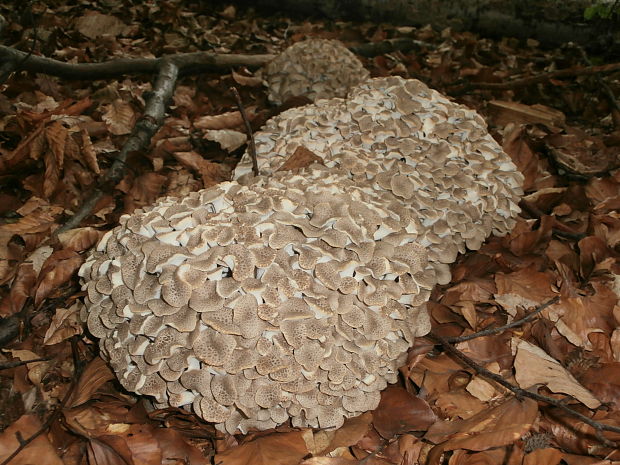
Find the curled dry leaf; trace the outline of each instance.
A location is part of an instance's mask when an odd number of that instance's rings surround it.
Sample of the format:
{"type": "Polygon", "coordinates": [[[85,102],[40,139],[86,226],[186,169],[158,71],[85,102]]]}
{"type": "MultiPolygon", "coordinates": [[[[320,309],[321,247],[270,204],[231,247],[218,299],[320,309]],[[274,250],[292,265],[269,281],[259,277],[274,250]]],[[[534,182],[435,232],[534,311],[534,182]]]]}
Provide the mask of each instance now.
{"type": "MultiPolygon", "coordinates": [[[[42,425],[39,419],[34,415],[23,415],[0,434],[0,462],[6,460],[20,445],[18,438],[27,439],[39,431],[42,425]]],[[[64,465],[64,463],[58,456],[56,452],[56,448],[51,444],[46,434],[41,434],[29,444],[9,463],[12,465],[30,465],[40,463],[45,463],[45,465],[64,465]]]]}
{"type": "Polygon", "coordinates": [[[527,389],[538,384],[544,385],[554,393],[561,392],[572,396],[590,408],[594,409],[601,405],[600,401],[596,398],[586,389],[558,362],[538,347],[518,338],[513,338],[512,343],[516,352],[514,364],[516,381],[521,388],[527,389]]]}
{"type": "Polygon", "coordinates": [[[496,301],[509,313],[514,316],[518,307],[528,308],[537,306],[551,299],[556,295],[552,288],[554,281],[554,277],[550,274],[537,271],[533,265],[512,273],[495,273],[495,281],[497,288],[497,292],[494,296],[496,301]]]}
{"type": "Polygon", "coordinates": [[[399,387],[392,386],[381,392],[381,399],[377,408],[373,413],[373,424],[376,430],[386,439],[390,439],[399,434],[412,431],[424,431],[438,419],[430,408],[426,401],[408,392],[404,389],[399,387]]]}
{"type": "Polygon", "coordinates": [[[91,248],[96,243],[97,243],[102,234],[101,232],[91,227],[85,227],[81,228],[77,228],[69,230],[59,234],[58,238],[64,249],[68,249],[80,252],[91,248]]]}
{"type": "Polygon", "coordinates": [[[255,87],[262,86],[263,82],[262,78],[255,76],[248,76],[238,73],[233,70],[232,75],[234,81],[243,86],[251,87],[255,87]]]}
{"type": "Polygon", "coordinates": [[[221,465],[297,465],[303,457],[307,455],[308,451],[302,432],[298,431],[286,433],[276,433],[262,436],[216,455],[215,462],[221,465]]]}
{"type": "Polygon", "coordinates": [[[128,134],[133,130],[136,120],[136,115],[131,105],[117,98],[112,104],[108,105],[106,111],[102,114],[102,118],[107,124],[111,133],[115,135],[123,135],[128,134]]]}
{"type": "Polygon", "coordinates": [[[5,317],[16,314],[21,311],[27,299],[31,295],[36,282],[37,277],[35,272],[31,263],[24,262],[19,265],[16,276],[12,283],[9,293],[0,303],[0,316],[5,317]]]}
{"type": "Polygon", "coordinates": [[[202,176],[203,188],[207,188],[213,186],[229,179],[231,174],[225,170],[221,164],[214,163],[206,160],[196,152],[190,151],[192,152],[177,152],[173,153],[174,157],[184,166],[197,172],[202,176]]]}
{"type": "Polygon", "coordinates": [[[83,257],[73,250],[63,249],[52,254],[45,262],[39,274],[39,282],[35,294],[35,306],[37,306],[49,295],[69,280],[80,266],[83,262],[83,257]]]}
{"type": "Polygon", "coordinates": [[[73,391],[67,403],[67,408],[75,407],[84,403],[91,399],[92,395],[104,384],[115,377],[107,365],[99,356],[90,361],[82,373],[76,387],[73,391]]]}
{"type": "Polygon", "coordinates": [[[480,451],[511,444],[529,431],[538,414],[538,403],[530,398],[520,399],[512,397],[499,405],[483,411],[466,420],[444,421],[437,421],[429,429],[424,438],[436,444],[440,444],[439,448],[446,450],[466,449],[480,451]]]}
{"type": "MultiPolygon", "coordinates": [[[[193,122],[194,127],[207,130],[208,129],[216,130],[223,129],[233,129],[242,126],[244,123],[242,115],[238,110],[217,115],[209,115],[198,118],[193,122]]],[[[256,106],[250,106],[245,108],[246,115],[251,122],[256,115],[256,106]]]]}
{"type": "Polygon", "coordinates": [[[315,163],[324,164],[323,159],[310,150],[300,145],[289,158],[279,167],[277,171],[291,171],[305,168],[315,163]]]}
{"type": "MultiPolygon", "coordinates": [[[[48,370],[50,363],[46,361],[36,361],[38,362],[27,363],[26,365],[28,372],[28,378],[33,385],[38,386],[40,383],[43,376],[48,370]]],[[[5,351],[9,353],[14,357],[22,361],[41,359],[41,356],[29,350],[17,349],[8,349],[5,351]]]]}
{"type": "Polygon", "coordinates": [[[232,129],[222,129],[220,130],[206,130],[205,133],[204,138],[210,141],[217,142],[225,151],[231,152],[237,149],[246,143],[247,139],[246,134],[232,129]]]}
{"type": "Polygon", "coordinates": [[[79,318],[79,312],[80,304],[76,301],[70,308],[58,308],[45,334],[43,344],[46,345],[51,345],[59,343],[75,335],[82,334],[83,331],[81,322],[79,318]]]}

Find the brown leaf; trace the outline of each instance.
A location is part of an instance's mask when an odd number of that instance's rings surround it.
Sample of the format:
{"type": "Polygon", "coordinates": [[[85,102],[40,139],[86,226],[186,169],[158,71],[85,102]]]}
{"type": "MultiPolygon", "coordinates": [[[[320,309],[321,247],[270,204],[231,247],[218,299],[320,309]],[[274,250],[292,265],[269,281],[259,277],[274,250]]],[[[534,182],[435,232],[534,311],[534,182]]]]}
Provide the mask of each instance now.
{"type": "Polygon", "coordinates": [[[299,146],[291,156],[279,167],[277,171],[290,171],[304,168],[309,166],[315,163],[323,164],[323,159],[315,154],[311,151],[303,146],[299,146]]]}
{"type": "Polygon", "coordinates": [[[4,317],[12,315],[21,311],[26,301],[32,294],[33,289],[36,283],[37,276],[31,263],[24,262],[19,265],[15,279],[13,281],[9,295],[4,298],[0,304],[0,316],[4,317]]]}
{"type": "Polygon", "coordinates": [[[323,455],[336,449],[342,447],[348,447],[354,445],[363,438],[371,427],[373,416],[371,412],[367,412],[356,417],[346,419],[342,427],[336,430],[329,444],[324,450],[319,452],[318,455],[323,455]]]}
{"type": "Polygon", "coordinates": [[[495,281],[497,288],[497,292],[495,296],[496,301],[507,311],[514,316],[517,311],[517,307],[534,307],[543,303],[556,296],[556,294],[553,290],[554,278],[550,273],[545,273],[537,271],[534,266],[530,266],[509,274],[501,273],[495,273],[495,281]]]}
{"type": "Polygon", "coordinates": [[[90,11],[78,18],[75,25],[77,31],[90,39],[95,39],[103,35],[117,36],[123,32],[127,26],[119,19],[115,16],[105,15],[95,11],[90,11]]]}
{"type": "Polygon", "coordinates": [[[205,159],[196,152],[190,151],[192,152],[177,152],[173,153],[174,157],[183,165],[188,168],[195,170],[202,176],[203,188],[207,188],[229,179],[229,173],[225,170],[221,164],[211,162],[205,159]]]}
{"type": "Polygon", "coordinates": [[[518,169],[525,177],[523,189],[527,192],[533,189],[539,173],[539,163],[538,158],[531,149],[528,144],[526,138],[525,126],[515,126],[513,129],[505,138],[502,145],[503,150],[508,154],[516,165],[518,169]]]}
{"type": "Polygon", "coordinates": [[[524,458],[523,465],[537,465],[541,464],[550,465],[559,465],[562,459],[564,454],[560,450],[552,448],[547,448],[543,449],[538,449],[531,452],[527,454],[524,458]]]}
{"type": "Polygon", "coordinates": [[[381,399],[378,407],[373,413],[373,424],[375,428],[385,439],[392,439],[395,435],[412,431],[424,431],[435,422],[437,418],[430,408],[426,401],[408,392],[404,388],[390,386],[381,393],[381,399]]]}
{"type": "Polygon", "coordinates": [[[46,345],[54,345],[75,335],[82,334],[82,323],[79,318],[79,308],[81,304],[77,302],[68,308],[57,308],[55,313],[44,337],[43,344],[46,345]]]}
{"type": "Polygon", "coordinates": [[[297,465],[302,458],[309,453],[301,432],[296,431],[287,433],[274,433],[264,436],[262,436],[216,455],[214,462],[223,465],[297,465]]]}
{"type": "Polygon", "coordinates": [[[53,253],[45,262],[39,274],[39,281],[35,295],[35,306],[37,306],[50,294],[70,279],[75,271],[80,267],[84,260],[82,256],[71,250],[64,249],[53,253]]]}
{"type": "Polygon", "coordinates": [[[80,132],[81,139],[82,145],[82,155],[84,160],[86,164],[94,173],[99,174],[100,170],[97,158],[97,154],[94,148],[92,141],[88,132],[85,128],[82,128],[80,132]]]}
{"type": "MultiPolygon", "coordinates": [[[[193,122],[194,127],[201,129],[233,129],[244,125],[243,117],[239,111],[232,111],[234,112],[229,112],[218,115],[209,115],[198,118],[193,122]]],[[[256,114],[256,106],[245,107],[246,115],[251,122],[256,114]]]]}
{"type": "Polygon", "coordinates": [[[97,356],[88,364],[82,373],[75,389],[67,402],[67,408],[75,407],[84,403],[91,399],[91,397],[102,385],[111,380],[114,379],[114,375],[104,360],[97,356]]]}
{"type": "Polygon", "coordinates": [[[229,152],[232,152],[242,146],[247,142],[247,137],[245,133],[230,129],[222,129],[220,130],[206,130],[205,132],[204,139],[218,143],[221,148],[229,152]]]}
{"type": "Polygon", "coordinates": [[[126,189],[126,180],[131,178],[127,176],[118,186],[119,189],[126,193],[124,200],[124,212],[131,213],[137,208],[151,204],[161,195],[167,180],[163,175],[151,172],[147,172],[139,176],[134,180],[129,189],[126,189]]]}
{"type": "Polygon", "coordinates": [[[59,234],[58,238],[63,247],[63,248],[72,250],[79,252],[89,249],[99,240],[102,235],[101,232],[91,227],[84,227],[82,228],[76,228],[59,234]]]}
{"type": "Polygon", "coordinates": [[[254,76],[246,76],[236,72],[233,69],[232,73],[232,77],[234,81],[243,86],[253,87],[257,87],[262,86],[263,82],[262,78],[254,76]]]}
{"type": "Polygon", "coordinates": [[[360,462],[357,460],[352,460],[340,457],[313,457],[303,461],[298,465],[359,465],[360,462]]]}
{"type": "Polygon", "coordinates": [[[128,134],[133,130],[136,120],[136,115],[131,105],[117,98],[112,104],[108,105],[106,111],[102,115],[102,120],[107,123],[111,133],[115,135],[123,135],[128,134]]]}
{"type": "Polygon", "coordinates": [[[447,441],[440,446],[444,450],[466,449],[480,451],[511,444],[517,440],[524,434],[529,431],[538,414],[538,405],[536,401],[528,398],[522,400],[511,397],[500,405],[481,412],[466,420],[444,421],[439,421],[432,425],[424,437],[435,444],[447,441]]]}
{"type": "MultiPolygon", "coordinates": [[[[17,433],[25,440],[39,431],[41,427],[41,423],[37,417],[33,415],[24,415],[3,431],[0,435],[0,461],[4,461],[10,455],[18,448],[19,444],[17,433]]],[[[64,465],[62,460],[57,456],[56,449],[50,442],[46,434],[41,434],[20,452],[15,458],[10,461],[10,465],[30,465],[43,463],[46,465],[64,465]]]]}
{"type": "Polygon", "coordinates": [[[574,378],[560,363],[538,347],[518,338],[513,338],[516,354],[514,364],[515,378],[519,386],[524,389],[540,384],[545,386],[555,393],[561,392],[572,396],[590,408],[595,409],[602,403],[597,399],[574,378]]]}

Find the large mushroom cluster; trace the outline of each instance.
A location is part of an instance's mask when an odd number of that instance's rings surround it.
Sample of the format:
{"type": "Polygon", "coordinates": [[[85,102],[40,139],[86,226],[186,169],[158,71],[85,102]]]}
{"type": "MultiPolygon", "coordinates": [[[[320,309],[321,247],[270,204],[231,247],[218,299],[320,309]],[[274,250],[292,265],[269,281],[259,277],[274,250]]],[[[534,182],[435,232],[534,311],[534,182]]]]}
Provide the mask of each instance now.
{"type": "Polygon", "coordinates": [[[448,266],[464,248],[477,249],[491,232],[504,235],[514,224],[523,177],[487,132],[484,122],[476,113],[451,101],[417,81],[391,77],[367,81],[352,88],[346,100],[335,98],[285,112],[273,119],[255,136],[261,176],[251,176],[247,155],[238,166],[234,180],[181,198],[164,198],[155,205],[122,217],[120,226],[108,232],[80,270],[87,296],[83,316],[125,389],[156,398],[157,405],[190,407],[201,417],[228,432],[270,428],[290,420],[293,426],[339,427],[346,418],[377,407],[380,391],[394,379],[412,341],[430,330],[425,304],[434,285],[450,281],[448,266]],[[302,146],[324,161],[294,172],[277,170],[302,146]]]}

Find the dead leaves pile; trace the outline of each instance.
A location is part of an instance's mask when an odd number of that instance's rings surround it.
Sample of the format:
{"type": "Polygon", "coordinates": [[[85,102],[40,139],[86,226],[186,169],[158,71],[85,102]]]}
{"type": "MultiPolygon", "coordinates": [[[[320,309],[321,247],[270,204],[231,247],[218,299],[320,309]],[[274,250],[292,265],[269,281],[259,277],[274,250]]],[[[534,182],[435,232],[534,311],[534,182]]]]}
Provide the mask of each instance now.
{"type": "MultiPolygon", "coordinates": [[[[76,275],[85,253],[123,215],[164,195],[181,195],[226,180],[246,142],[242,119],[228,88],[239,85],[249,118],[258,127],[271,113],[258,77],[243,69],[228,73],[186,78],[177,88],[166,122],[154,139],[150,152],[130,154],[123,179],[115,186],[98,185],[141,114],[150,83],[133,79],[71,83],[41,75],[32,80],[15,75],[0,99],[0,315],[19,324],[19,336],[0,353],[0,432],[0,464],[25,440],[38,434],[11,463],[16,465],[40,462],[69,465],[96,464],[350,465],[361,464],[605,464],[620,463],[618,452],[602,443],[593,428],[553,407],[514,395],[451,358],[428,339],[420,339],[411,350],[399,384],[384,390],[377,410],[348,420],[338,431],[280,429],[234,436],[217,434],[210,425],[179,409],[150,411],[148,401],[124,394],[79,323],[81,293],[76,275]],[[96,186],[106,191],[83,227],[53,235],[96,186]],[[1,364],[22,361],[19,366],[1,364]]],[[[620,426],[620,265],[620,171],[616,170],[620,140],[614,112],[591,78],[576,82],[558,81],[500,91],[471,92],[458,98],[485,114],[494,133],[526,177],[522,216],[510,236],[490,239],[478,253],[464,255],[453,268],[453,282],[435,290],[428,306],[435,333],[447,338],[465,336],[517,320],[556,296],[559,300],[522,325],[455,344],[461,352],[518,387],[561,399],[576,411],[603,424],[620,426]]],[[[509,39],[495,42],[466,34],[370,24],[325,24],[244,16],[231,7],[218,11],[179,10],[178,1],[128,2],[109,0],[105,11],[67,7],[52,13],[54,5],[32,4],[33,12],[40,16],[41,50],[57,59],[96,62],[114,57],[149,56],[208,49],[218,52],[274,53],[287,41],[311,36],[365,42],[410,38],[429,47],[408,52],[398,51],[364,60],[375,77],[393,74],[419,78],[447,93],[466,82],[494,82],[540,73],[579,58],[538,49],[534,42],[523,48],[509,39]]],[[[13,45],[28,51],[33,29],[19,26],[11,6],[0,3],[0,11],[15,23],[5,32],[13,45]]],[[[299,152],[294,161],[302,166],[315,155],[299,152]]],[[[609,441],[620,441],[619,435],[604,433],[609,441]]]]}

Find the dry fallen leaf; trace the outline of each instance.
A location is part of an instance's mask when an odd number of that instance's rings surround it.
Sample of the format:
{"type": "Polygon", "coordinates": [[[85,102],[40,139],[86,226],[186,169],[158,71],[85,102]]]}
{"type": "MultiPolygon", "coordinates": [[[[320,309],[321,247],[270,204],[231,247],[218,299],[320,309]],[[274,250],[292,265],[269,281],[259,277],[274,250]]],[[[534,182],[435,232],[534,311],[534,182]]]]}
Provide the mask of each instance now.
{"type": "Polygon", "coordinates": [[[390,439],[399,434],[412,431],[424,431],[437,420],[435,415],[430,408],[426,401],[408,392],[404,389],[399,387],[391,386],[381,393],[381,399],[379,404],[373,413],[373,425],[383,438],[390,439]]]}
{"type": "MultiPolygon", "coordinates": [[[[25,440],[39,431],[42,425],[39,419],[33,415],[23,415],[0,434],[0,461],[4,461],[18,448],[19,444],[17,433],[25,440]]],[[[46,434],[41,434],[22,450],[15,458],[10,461],[10,465],[30,465],[43,463],[46,465],[64,465],[63,461],[59,458],[56,452],[56,448],[50,442],[46,434]]]]}
{"type": "Polygon", "coordinates": [[[73,250],[63,249],[52,254],[45,262],[39,274],[39,282],[35,294],[35,306],[38,306],[44,299],[70,279],[75,271],[80,267],[85,259],[73,250]]]}
{"type": "Polygon", "coordinates": [[[219,130],[206,130],[205,133],[204,138],[210,141],[217,142],[225,151],[231,152],[237,149],[246,143],[247,137],[245,133],[230,129],[221,129],[219,130]]]}
{"type": "Polygon", "coordinates": [[[590,408],[596,409],[602,404],[586,389],[558,362],[538,347],[518,338],[512,338],[512,346],[516,352],[514,364],[516,381],[521,388],[527,389],[538,384],[544,385],[554,393],[561,392],[572,396],[590,408]]]}
{"type": "Polygon", "coordinates": [[[83,330],[81,321],[79,318],[79,310],[81,305],[79,302],[75,302],[70,308],[58,308],[45,334],[43,342],[44,345],[51,345],[59,343],[75,335],[82,334],[83,330]]]}
{"type": "Polygon", "coordinates": [[[95,39],[105,34],[107,35],[116,36],[122,33],[126,26],[120,19],[114,16],[105,15],[95,11],[90,11],[76,20],[76,29],[82,34],[90,39],[95,39]]]}
{"type": "Polygon", "coordinates": [[[480,451],[511,444],[530,430],[538,414],[538,403],[530,398],[520,399],[512,397],[497,406],[483,411],[466,420],[446,421],[438,421],[429,428],[424,438],[436,444],[440,444],[442,450],[466,449],[480,451]]]}
{"type": "Polygon", "coordinates": [[[315,154],[311,151],[303,146],[299,146],[291,156],[279,167],[277,171],[290,171],[304,168],[309,166],[315,163],[323,164],[323,159],[315,154]]]}
{"type": "Polygon", "coordinates": [[[264,436],[262,436],[216,455],[215,462],[221,465],[297,465],[303,457],[309,453],[301,431],[286,433],[275,433],[264,436]]]}
{"type": "Polygon", "coordinates": [[[136,115],[131,105],[121,100],[115,100],[112,104],[108,105],[106,111],[102,114],[102,118],[107,124],[111,133],[115,135],[123,135],[128,134],[133,130],[136,120],[136,115]]]}

